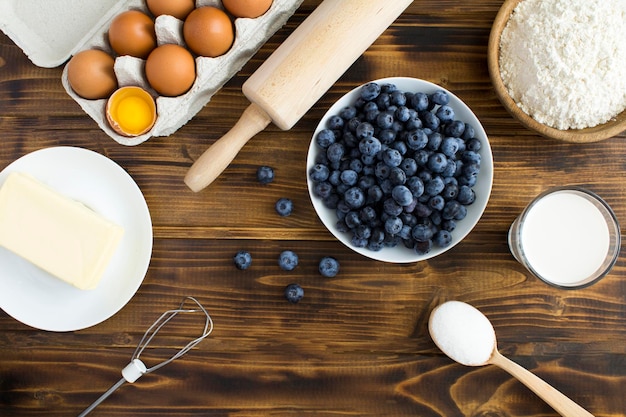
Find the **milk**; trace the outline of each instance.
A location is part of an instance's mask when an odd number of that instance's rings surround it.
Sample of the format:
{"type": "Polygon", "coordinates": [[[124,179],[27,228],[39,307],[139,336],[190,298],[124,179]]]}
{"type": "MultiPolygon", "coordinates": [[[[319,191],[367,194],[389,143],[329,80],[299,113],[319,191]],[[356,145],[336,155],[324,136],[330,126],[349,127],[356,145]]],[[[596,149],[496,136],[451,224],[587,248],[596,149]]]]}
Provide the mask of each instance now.
{"type": "Polygon", "coordinates": [[[615,240],[619,241],[619,229],[609,208],[590,195],[578,190],[566,189],[550,193],[534,201],[518,221],[512,227],[510,239],[511,248],[515,256],[539,277],[556,285],[570,287],[584,284],[604,274],[610,267],[616,255],[615,240]]]}

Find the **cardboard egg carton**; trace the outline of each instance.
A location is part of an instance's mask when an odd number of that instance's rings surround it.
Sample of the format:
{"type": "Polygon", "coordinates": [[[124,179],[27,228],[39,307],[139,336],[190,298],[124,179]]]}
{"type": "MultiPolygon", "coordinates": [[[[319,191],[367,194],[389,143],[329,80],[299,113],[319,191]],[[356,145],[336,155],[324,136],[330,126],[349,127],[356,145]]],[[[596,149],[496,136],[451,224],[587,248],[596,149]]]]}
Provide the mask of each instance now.
{"type": "MultiPolygon", "coordinates": [[[[110,127],[105,115],[106,99],[94,100],[83,99],[71,89],[67,76],[67,66],[62,72],[62,83],[67,92],[99,126],[109,136],[122,145],[133,146],[144,142],[152,137],[169,136],[183,126],[201,110],[218,90],[242,68],[245,64],[277,30],[281,28],[304,0],[273,0],[271,8],[263,15],[254,19],[238,18],[234,20],[235,38],[233,45],[227,53],[216,58],[196,56],[196,79],[189,92],[177,97],[159,96],[148,84],[144,75],[145,60],[128,56],[117,56],[115,63],[115,71],[120,87],[130,85],[140,86],[150,92],[156,100],[158,117],[152,129],[145,134],[133,137],[121,136],[110,127]]],[[[112,20],[120,13],[132,9],[148,12],[144,0],[103,0],[86,2],[82,0],[62,0],[67,6],[60,7],[59,2],[42,2],[38,0],[21,0],[17,2],[0,2],[0,28],[20,46],[35,64],[45,67],[52,67],[60,65],[77,52],[88,49],[100,49],[112,53],[108,40],[108,28],[112,20]],[[60,20],[54,19],[59,10],[67,10],[71,16],[63,16],[60,20]],[[81,39],[75,39],[77,33],[82,33],[81,39]],[[68,26],[75,29],[68,32],[68,26]]],[[[183,22],[171,16],[161,16],[154,20],[158,44],[173,43],[184,46],[182,31],[183,22]]],[[[213,6],[223,8],[220,0],[196,0],[196,7],[213,6]]]]}

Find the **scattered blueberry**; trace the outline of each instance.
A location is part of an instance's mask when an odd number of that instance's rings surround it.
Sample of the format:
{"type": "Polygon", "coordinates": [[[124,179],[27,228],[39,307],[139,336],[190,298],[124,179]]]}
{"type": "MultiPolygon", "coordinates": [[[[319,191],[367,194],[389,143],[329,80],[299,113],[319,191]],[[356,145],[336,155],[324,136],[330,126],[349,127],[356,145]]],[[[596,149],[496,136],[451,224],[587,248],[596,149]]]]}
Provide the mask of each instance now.
{"type": "Polygon", "coordinates": [[[296,268],[298,264],[299,259],[296,253],[290,250],[286,250],[280,253],[278,260],[278,263],[281,269],[288,271],[290,271],[296,268]]]}
{"type": "Polygon", "coordinates": [[[334,257],[326,256],[321,259],[319,263],[319,271],[322,276],[327,277],[334,277],[338,274],[340,266],[339,262],[334,257]]]}
{"type": "Polygon", "coordinates": [[[275,205],[275,209],[277,213],[281,216],[285,217],[290,215],[292,213],[293,209],[293,203],[290,199],[286,198],[281,198],[276,201],[275,205]]]}
{"type": "Polygon", "coordinates": [[[302,299],[304,295],[304,291],[302,287],[297,284],[293,283],[288,285],[287,285],[284,291],[285,298],[291,303],[298,303],[302,299]]]}
{"type": "Polygon", "coordinates": [[[262,184],[267,184],[271,183],[274,179],[275,176],[273,168],[272,168],[268,166],[260,166],[257,170],[256,177],[257,175],[257,180],[262,184]]]}
{"type": "Polygon", "coordinates": [[[445,247],[451,244],[456,222],[467,216],[467,207],[475,201],[476,195],[473,189],[479,175],[481,162],[481,141],[475,137],[476,131],[471,125],[455,119],[454,109],[449,105],[450,96],[445,90],[439,90],[428,94],[421,92],[401,92],[395,85],[370,83],[361,88],[360,96],[353,104],[340,110],[317,136],[316,141],[321,150],[315,161],[316,165],[309,173],[309,177],[314,183],[314,191],[327,207],[337,212],[337,229],[350,233],[352,245],[375,251],[402,244],[420,254],[428,253],[434,247],[445,247]],[[316,166],[325,165],[326,169],[316,166]]]}
{"type": "Polygon", "coordinates": [[[233,258],[236,267],[241,270],[245,270],[249,268],[252,262],[252,258],[250,253],[248,251],[242,250],[237,252],[233,258]]]}

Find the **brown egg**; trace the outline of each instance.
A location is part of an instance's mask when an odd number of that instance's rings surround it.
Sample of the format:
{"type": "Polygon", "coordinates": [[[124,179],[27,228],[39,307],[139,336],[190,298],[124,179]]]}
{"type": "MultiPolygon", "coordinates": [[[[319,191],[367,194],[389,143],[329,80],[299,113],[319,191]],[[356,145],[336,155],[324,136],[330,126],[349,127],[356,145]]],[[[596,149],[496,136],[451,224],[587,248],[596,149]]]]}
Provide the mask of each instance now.
{"type": "Polygon", "coordinates": [[[113,130],[122,135],[127,136],[137,136],[146,133],[151,129],[155,122],[157,117],[155,101],[148,92],[139,87],[133,86],[127,86],[119,89],[113,93],[107,102],[106,111],[106,117],[113,130]]]}
{"type": "Polygon", "coordinates": [[[189,90],[193,84],[196,76],[195,67],[195,61],[193,55],[185,48],[175,44],[165,44],[158,47],[151,52],[146,61],[145,68],[146,77],[151,87],[161,95],[173,97],[183,94],[189,90]]]}
{"type": "Polygon", "coordinates": [[[231,47],[234,41],[234,26],[228,15],[220,9],[212,6],[206,6],[197,8],[189,14],[183,25],[183,33],[185,42],[190,49],[198,55],[209,57],[216,57],[225,54],[231,47]]]}
{"type": "Polygon", "coordinates": [[[180,20],[184,20],[195,7],[195,0],[146,0],[146,4],[151,13],[156,17],[162,15],[169,15],[177,18],[180,20]]]}
{"type": "Polygon", "coordinates": [[[119,55],[128,55],[140,58],[145,59],[157,44],[154,22],[152,18],[138,10],[130,10],[117,15],[111,23],[108,33],[109,42],[113,50],[119,55]]]}
{"type": "Polygon", "coordinates": [[[266,13],[272,5],[272,0],[223,0],[222,2],[224,7],[233,15],[237,17],[250,18],[256,18],[266,13]]]}
{"type": "Polygon", "coordinates": [[[114,60],[112,56],[101,50],[92,49],[79,52],[71,58],[67,65],[67,71],[68,81],[73,91],[80,96],[86,99],[102,99],[108,97],[117,87],[117,79],[114,72],[114,60]]]}

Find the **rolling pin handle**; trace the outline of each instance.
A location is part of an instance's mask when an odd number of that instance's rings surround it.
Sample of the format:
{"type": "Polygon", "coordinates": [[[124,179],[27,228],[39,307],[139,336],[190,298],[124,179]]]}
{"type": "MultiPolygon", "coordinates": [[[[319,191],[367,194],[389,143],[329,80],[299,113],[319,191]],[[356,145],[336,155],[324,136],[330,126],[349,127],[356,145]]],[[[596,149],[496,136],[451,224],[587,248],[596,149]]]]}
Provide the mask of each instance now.
{"type": "Polygon", "coordinates": [[[187,186],[194,192],[199,192],[213,182],[228,166],[247,142],[258,133],[264,130],[272,121],[269,115],[256,104],[253,103],[248,106],[232,129],[205,151],[194,163],[186,175],[184,181],[187,186]]]}

